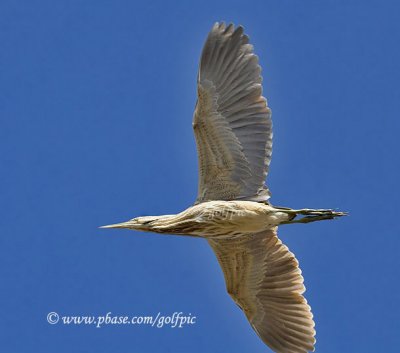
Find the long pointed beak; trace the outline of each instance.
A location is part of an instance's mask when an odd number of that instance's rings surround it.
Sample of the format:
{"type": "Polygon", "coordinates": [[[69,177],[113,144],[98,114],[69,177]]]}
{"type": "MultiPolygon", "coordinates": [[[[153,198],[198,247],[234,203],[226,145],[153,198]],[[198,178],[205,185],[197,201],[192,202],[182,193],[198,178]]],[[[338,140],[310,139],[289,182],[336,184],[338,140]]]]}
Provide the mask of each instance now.
{"type": "Polygon", "coordinates": [[[115,224],[101,226],[98,228],[127,228],[129,223],[130,222],[124,222],[115,224]]]}

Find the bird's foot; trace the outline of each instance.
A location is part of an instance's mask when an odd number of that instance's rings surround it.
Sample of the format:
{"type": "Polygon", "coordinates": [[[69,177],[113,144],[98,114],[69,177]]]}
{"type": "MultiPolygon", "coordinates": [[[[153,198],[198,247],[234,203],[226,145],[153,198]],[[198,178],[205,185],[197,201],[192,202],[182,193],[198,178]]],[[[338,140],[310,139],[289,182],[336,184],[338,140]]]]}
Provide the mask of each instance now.
{"type": "Polygon", "coordinates": [[[283,224],[302,223],[308,223],[317,221],[333,219],[347,215],[347,212],[342,212],[336,211],[329,209],[302,209],[294,210],[289,208],[285,208],[275,207],[293,217],[292,219],[281,223],[283,224]],[[305,216],[301,218],[296,218],[299,216],[305,216]]]}

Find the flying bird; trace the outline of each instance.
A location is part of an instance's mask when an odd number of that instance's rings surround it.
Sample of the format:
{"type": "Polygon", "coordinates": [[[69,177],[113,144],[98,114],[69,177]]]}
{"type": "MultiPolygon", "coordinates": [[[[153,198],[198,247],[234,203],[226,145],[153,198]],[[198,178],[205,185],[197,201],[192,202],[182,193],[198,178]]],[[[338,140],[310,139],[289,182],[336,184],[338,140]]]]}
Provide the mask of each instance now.
{"type": "Polygon", "coordinates": [[[197,146],[199,170],[198,195],[194,205],[176,215],[148,216],[134,218],[126,222],[104,226],[101,228],[124,228],[134,230],[205,238],[215,253],[224,275],[227,291],[234,301],[239,306],[258,335],[276,353],[296,353],[314,351],[315,339],[314,321],[311,309],[303,295],[305,289],[302,275],[295,257],[277,236],[277,227],[282,224],[305,223],[336,218],[346,214],[329,209],[295,209],[274,206],[269,202],[270,194],[265,182],[271,160],[272,144],[272,130],[271,111],[262,95],[262,84],[261,69],[248,37],[241,26],[235,28],[233,24],[216,23],[208,35],[201,56],[197,81],[197,100],[193,120],[193,127],[197,146]]]}

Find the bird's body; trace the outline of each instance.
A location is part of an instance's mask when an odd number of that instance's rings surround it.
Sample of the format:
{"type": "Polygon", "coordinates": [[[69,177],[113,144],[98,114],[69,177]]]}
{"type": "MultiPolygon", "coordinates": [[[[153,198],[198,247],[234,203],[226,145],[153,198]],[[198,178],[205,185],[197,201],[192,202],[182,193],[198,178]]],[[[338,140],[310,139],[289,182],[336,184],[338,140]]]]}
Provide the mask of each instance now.
{"type": "Polygon", "coordinates": [[[215,239],[236,237],[246,234],[252,234],[273,228],[283,222],[294,217],[265,203],[248,201],[210,201],[195,205],[176,215],[151,216],[139,217],[133,220],[117,225],[111,225],[110,227],[130,228],[137,230],[171,234],[196,236],[211,239],[215,239]]]}
{"type": "Polygon", "coordinates": [[[343,216],[344,213],[321,209],[295,209],[272,206],[269,202],[270,193],[265,183],[272,152],[272,129],[271,112],[262,93],[260,69],[257,58],[242,27],[216,23],[208,36],[202,52],[198,76],[198,97],[193,120],[199,160],[199,186],[197,200],[193,206],[175,215],[137,217],[126,222],[110,225],[102,228],[121,228],[167,234],[173,234],[205,238],[214,251],[223,271],[228,293],[243,311],[257,334],[270,348],[279,353],[302,353],[314,350],[315,330],[310,307],[302,294],[305,290],[297,259],[277,237],[277,227],[282,224],[311,222],[343,216]]]}

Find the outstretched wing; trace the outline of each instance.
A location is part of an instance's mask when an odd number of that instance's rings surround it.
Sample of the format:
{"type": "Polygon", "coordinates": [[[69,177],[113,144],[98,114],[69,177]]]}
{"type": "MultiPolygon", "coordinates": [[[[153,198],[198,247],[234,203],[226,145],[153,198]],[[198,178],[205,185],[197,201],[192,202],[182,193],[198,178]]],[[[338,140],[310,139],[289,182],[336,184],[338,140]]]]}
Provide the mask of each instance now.
{"type": "Polygon", "coordinates": [[[235,29],[232,24],[228,25],[216,23],[209,34],[205,43],[201,58],[198,76],[198,98],[194,115],[193,124],[197,145],[199,165],[199,183],[197,203],[212,200],[232,200],[237,199],[257,201],[266,201],[269,197],[269,191],[264,184],[267,173],[272,151],[272,131],[271,112],[267,105],[266,100],[262,95],[260,68],[257,57],[253,52],[253,48],[240,26],[235,29]]]}
{"type": "Polygon", "coordinates": [[[216,255],[224,274],[227,290],[231,297],[244,312],[253,328],[264,342],[274,351],[280,353],[302,353],[314,350],[315,338],[314,322],[312,318],[311,308],[302,294],[305,290],[302,274],[295,257],[279,239],[275,228],[255,235],[245,235],[232,239],[212,239],[208,240],[216,255]]]}

